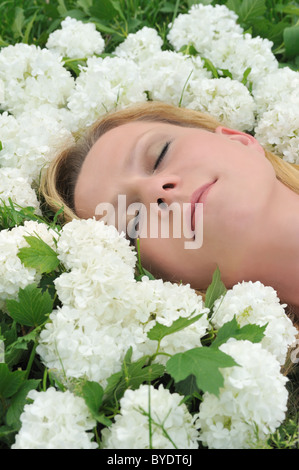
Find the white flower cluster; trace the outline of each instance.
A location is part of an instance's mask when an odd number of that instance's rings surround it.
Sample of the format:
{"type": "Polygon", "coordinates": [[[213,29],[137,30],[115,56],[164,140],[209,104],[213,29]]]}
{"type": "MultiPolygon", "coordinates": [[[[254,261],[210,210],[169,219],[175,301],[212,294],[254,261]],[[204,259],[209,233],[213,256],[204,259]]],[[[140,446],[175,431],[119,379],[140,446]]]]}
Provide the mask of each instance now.
{"type": "Polygon", "coordinates": [[[151,448],[158,449],[198,449],[199,434],[195,427],[192,416],[188,411],[186,405],[181,403],[182,397],[176,393],[171,393],[161,385],[156,389],[152,386],[143,385],[137,390],[127,390],[120,402],[120,413],[115,417],[115,421],[110,428],[106,428],[102,431],[103,443],[103,447],[107,449],[147,449],[151,448]],[[151,438],[149,431],[149,420],[151,420],[151,438]]]}
{"type": "Polygon", "coordinates": [[[120,109],[139,102],[146,101],[146,95],[141,78],[139,69],[136,64],[132,61],[117,57],[107,57],[103,59],[96,57],[89,58],[85,67],[81,67],[81,74],[77,77],[75,86],[68,98],[68,109],[71,111],[73,120],[72,131],[89,126],[99,117],[110,111],[120,109]]]}
{"type": "Polygon", "coordinates": [[[124,41],[119,45],[115,48],[114,54],[119,57],[132,60],[138,62],[146,60],[153,57],[162,51],[163,42],[161,38],[155,29],[146,27],[144,27],[135,33],[130,33],[124,41]]]}
{"type": "Polygon", "coordinates": [[[186,107],[210,114],[217,119],[225,126],[242,131],[249,131],[253,129],[255,124],[255,115],[256,107],[254,101],[247,88],[241,83],[236,80],[232,80],[228,78],[208,79],[198,79],[190,82],[190,92],[192,99],[186,107]]]}
{"type": "Polygon", "coordinates": [[[96,29],[95,25],[92,23],[83,23],[83,22],[67,16],[61,23],[61,29],[56,30],[50,34],[46,46],[48,49],[64,57],[75,58],[84,58],[89,57],[95,54],[100,54],[103,52],[105,44],[101,34],[96,29]]]}
{"type": "Polygon", "coordinates": [[[222,351],[234,358],[238,365],[231,368],[226,368],[221,370],[224,377],[224,385],[220,390],[219,397],[205,392],[200,408],[197,425],[200,430],[200,439],[204,445],[211,449],[245,449],[261,444],[283,422],[287,408],[288,394],[285,385],[288,379],[280,373],[280,365],[273,355],[263,348],[261,344],[231,339],[231,340],[219,347],[222,351]]]}
{"type": "MultiPolygon", "coordinates": [[[[156,341],[150,341],[147,337],[147,333],[157,322],[169,326],[180,317],[187,317],[203,313],[201,318],[184,330],[165,337],[161,343],[161,351],[170,354],[193,347],[201,346],[200,339],[207,333],[209,326],[207,315],[208,310],[204,308],[202,300],[190,286],[178,285],[145,278],[140,282],[136,282],[134,276],[136,256],[123,234],[119,235],[116,229],[94,219],[87,220],[75,220],[65,225],[57,244],[59,258],[69,270],[55,279],[55,287],[63,306],[50,314],[50,321],[40,335],[38,351],[47,367],[61,371],[61,366],[67,377],[84,377],[104,383],[111,374],[120,370],[122,361],[129,347],[133,347],[133,360],[137,360],[145,354],[153,354],[157,346],[156,341]]],[[[160,362],[165,362],[165,357],[161,356],[160,362]]]]}
{"type": "Polygon", "coordinates": [[[8,167],[4,168],[0,168],[0,206],[4,204],[9,205],[9,198],[14,203],[22,207],[32,207],[36,210],[33,211],[38,215],[42,215],[40,208],[40,204],[37,198],[36,193],[29,183],[28,179],[24,175],[20,169],[12,167],[8,167]]]}
{"type": "Polygon", "coordinates": [[[54,249],[55,245],[54,239],[58,235],[45,224],[32,221],[26,221],[23,226],[17,226],[11,229],[7,229],[0,231],[0,308],[5,308],[5,299],[17,299],[19,288],[23,288],[32,283],[38,283],[42,275],[36,269],[25,267],[18,256],[19,249],[24,247],[29,246],[24,236],[37,236],[54,249]]]}
{"type": "Polygon", "coordinates": [[[291,163],[299,163],[299,157],[298,153],[299,143],[299,118],[298,114],[299,98],[299,73],[292,70],[286,67],[264,76],[255,86],[253,90],[253,95],[257,108],[259,119],[255,131],[255,135],[259,142],[267,149],[283,157],[283,159],[291,163]]]}
{"type": "Polygon", "coordinates": [[[25,111],[28,107],[32,108],[36,108],[44,104],[48,104],[57,107],[61,107],[66,104],[66,100],[70,92],[74,85],[74,80],[71,75],[64,67],[61,59],[47,49],[36,46],[20,43],[13,46],[12,45],[2,48],[0,54],[0,78],[4,84],[4,100],[0,103],[0,107],[14,114],[18,114],[25,111]]]}
{"type": "Polygon", "coordinates": [[[72,143],[73,139],[71,134],[64,125],[62,115],[59,122],[58,117],[53,108],[46,105],[46,106],[38,108],[33,108],[15,117],[5,112],[0,115],[0,139],[2,143],[2,148],[0,151],[0,166],[5,167],[12,167],[20,169],[30,185],[38,183],[42,168],[45,168],[54,157],[60,145],[68,140],[72,143]],[[53,116],[50,115],[52,110],[53,116]]]}
{"type": "MultiPolygon", "coordinates": [[[[245,69],[240,68],[239,76],[234,80],[227,78],[213,79],[211,71],[204,67],[204,62],[201,58],[201,54],[196,56],[188,56],[178,51],[182,45],[194,44],[194,36],[199,30],[196,17],[193,29],[188,22],[188,33],[190,37],[184,42],[183,35],[179,33],[178,38],[180,44],[176,51],[162,51],[160,42],[157,37],[157,33],[149,28],[144,28],[134,34],[130,34],[122,44],[116,48],[115,52],[118,56],[134,62],[139,68],[144,90],[148,93],[148,97],[153,100],[162,101],[178,106],[182,106],[208,113],[218,119],[225,125],[231,126],[243,131],[249,131],[253,129],[255,122],[255,103],[246,86],[241,83],[245,69]]],[[[177,30],[176,24],[189,15],[181,15],[176,19],[168,37],[172,41],[172,32],[177,30]]],[[[213,35],[215,25],[211,17],[204,26],[213,35]]],[[[224,7],[220,11],[226,11],[225,18],[231,17],[233,23],[236,27],[234,14],[224,7]]],[[[211,16],[211,6],[206,7],[197,5],[201,10],[211,16]]],[[[219,67],[228,68],[229,64],[219,64],[219,67]]],[[[202,40],[206,39],[208,35],[203,35],[202,40]]],[[[235,65],[235,57],[231,59],[235,65]]],[[[194,11],[198,10],[194,6],[194,11]]]]}
{"type": "Polygon", "coordinates": [[[95,427],[96,422],[91,416],[83,398],[74,395],[69,391],[61,392],[51,387],[42,393],[34,390],[29,392],[28,397],[33,403],[25,405],[24,410],[20,418],[22,426],[16,437],[15,442],[11,448],[14,449],[93,449],[98,448],[97,443],[92,441],[94,435],[91,431],[95,427]]]}
{"type": "Polygon", "coordinates": [[[208,50],[212,50],[214,45],[214,41],[218,39],[222,41],[232,36],[238,36],[242,35],[243,31],[241,27],[237,23],[238,18],[235,12],[222,5],[215,6],[198,4],[192,6],[187,14],[179,14],[171,26],[168,36],[169,40],[176,50],[180,50],[182,46],[192,44],[198,52],[202,53],[208,50]]]}
{"type": "Polygon", "coordinates": [[[276,59],[271,50],[272,44],[269,40],[258,37],[254,38],[249,34],[244,34],[243,30],[237,23],[237,15],[224,5],[206,6],[200,4],[198,5],[193,5],[187,14],[182,14],[177,17],[171,27],[168,37],[170,43],[174,46],[175,50],[179,50],[184,46],[192,44],[200,55],[210,60],[216,68],[229,70],[235,80],[242,81],[244,73],[248,68],[252,68],[249,75],[249,80],[254,83],[258,81],[262,75],[278,69],[278,64],[276,59]]]}
{"type": "Polygon", "coordinates": [[[254,283],[250,281],[236,284],[233,288],[227,291],[225,295],[221,297],[215,302],[211,321],[217,329],[227,322],[232,320],[235,315],[240,326],[251,324],[256,324],[260,326],[267,325],[264,338],[261,343],[263,347],[274,355],[282,366],[285,362],[287,353],[290,347],[295,340],[298,333],[292,322],[287,316],[285,312],[286,304],[280,304],[276,291],[271,286],[265,286],[258,281],[254,283]]]}

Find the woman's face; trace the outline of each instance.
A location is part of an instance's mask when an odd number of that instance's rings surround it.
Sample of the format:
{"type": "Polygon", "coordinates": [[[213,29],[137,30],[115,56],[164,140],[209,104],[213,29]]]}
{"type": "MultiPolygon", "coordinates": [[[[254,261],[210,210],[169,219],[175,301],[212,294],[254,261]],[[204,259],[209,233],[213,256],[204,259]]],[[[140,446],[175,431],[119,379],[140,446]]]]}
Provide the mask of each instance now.
{"type": "Polygon", "coordinates": [[[195,288],[204,289],[210,284],[214,270],[218,265],[223,280],[228,286],[246,278],[246,267],[253,263],[254,253],[260,228],[267,213],[274,187],[277,181],[273,167],[264,155],[264,151],[254,138],[249,135],[219,126],[214,133],[205,130],[155,122],[131,122],[109,131],[98,140],[88,154],[81,170],[75,190],[75,206],[78,217],[87,218],[100,214],[104,205],[115,208],[115,212],[108,212],[107,222],[115,224],[119,230],[130,227],[135,229],[134,236],[139,234],[142,265],[157,277],[191,284],[195,288]],[[194,203],[199,203],[196,221],[190,215],[196,207],[194,203]],[[139,217],[134,220],[134,209],[139,210],[139,217]]]}

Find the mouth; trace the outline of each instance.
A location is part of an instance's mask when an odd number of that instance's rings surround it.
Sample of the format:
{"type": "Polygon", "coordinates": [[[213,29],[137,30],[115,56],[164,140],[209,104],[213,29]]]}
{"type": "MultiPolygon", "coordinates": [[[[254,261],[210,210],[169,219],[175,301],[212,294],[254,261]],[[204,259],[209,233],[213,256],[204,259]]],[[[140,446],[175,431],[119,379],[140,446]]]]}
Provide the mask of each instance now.
{"type": "Polygon", "coordinates": [[[196,203],[200,203],[204,204],[206,200],[208,193],[212,186],[216,183],[217,179],[215,181],[208,183],[207,183],[203,185],[197,189],[192,193],[190,201],[191,205],[191,228],[194,233],[195,227],[195,213],[196,203]]]}

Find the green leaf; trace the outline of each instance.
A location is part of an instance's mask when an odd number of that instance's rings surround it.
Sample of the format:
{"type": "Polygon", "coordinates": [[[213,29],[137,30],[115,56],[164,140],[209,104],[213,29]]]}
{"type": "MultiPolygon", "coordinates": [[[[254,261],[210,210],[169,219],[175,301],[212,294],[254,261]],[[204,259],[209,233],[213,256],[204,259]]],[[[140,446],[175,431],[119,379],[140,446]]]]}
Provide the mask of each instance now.
{"type": "Polygon", "coordinates": [[[216,68],[210,60],[206,58],[202,57],[201,58],[204,63],[204,68],[205,68],[212,73],[213,78],[219,78],[219,76],[218,72],[216,68]]]}
{"type": "Polygon", "coordinates": [[[180,52],[186,55],[194,56],[198,55],[198,51],[195,48],[193,44],[186,44],[188,45],[184,45],[179,49],[179,53],[180,52]]]}
{"type": "Polygon", "coordinates": [[[213,275],[212,282],[208,288],[207,288],[205,300],[205,307],[209,308],[211,311],[213,307],[215,302],[221,295],[225,295],[225,294],[227,290],[225,286],[221,280],[221,276],[218,266],[213,275]]]}
{"type": "Polygon", "coordinates": [[[22,31],[25,19],[24,12],[23,8],[17,6],[15,9],[15,16],[14,21],[12,27],[12,31],[14,35],[15,38],[18,38],[23,36],[22,31]]]}
{"type": "Polygon", "coordinates": [[[198,314],[197,316],[184,318],[180,317],[169,326],[163,325],[157,322],[153,328],[147,333],[148,338],[152,340],[161,341],[163,337],[172,334],[181,330],[189,326],[194,323],[200,318],[201,318],[203,314],[198,314]]]}
{"type": "Polygon", "coordinates": [[[196,379],[196,384],[198,388],[204,392],[208,392],[217,396],[219,395],[219,391],[225,382],[222,374],[219,369],[238,365],[233,358],[219,350],[208,347],[201,347],[188,350],[182,353],[175,354],[174,356],[169,359],[166,365],[166,370],[173,378],[177,382],[184,380],[190,375],[194,375],[196,379]]]}
{"type": "Polygon", "coordinates": [[[20,249],[18,255],[23,264],[27,267],[35,268],[42,273],[48,273],[56,269],[59,264],[60,263],[56,252],[46,243],[41,239],[37,237],[33,236],[24,236],[25,239],[30,246],[26,247],[20,249]]]}
{"type": "Polygon", "coordinates": [[[10,299],[6,301],[7,308],[12,318],[20,324],[25,326],[36,327],[43,324],[47,320],[48,314],[52,312],[53,308],[53,301],[50,295],[47,291],[44,292],[34,284],[30,284],[23,289],[19,289],[18,301],[10,299]]]}
{"type": "Polygon", "coordinates": [[[0,363],[0,396],[4,398],[8,398],[12,396],[17,392],[21,385],[23,381],[25,375],[25,371],[20,371],[18,370],[13,372],[9,371],[8,365],[4,363],[0,363]]]}
{"type": "Polygon", "coordinates": [[[276,11],[294,16],[299,16],[299,7],[295,5],[283,5],[279,4],[274,7],[276,11]]]}
{"type": "Polygon", "coordinates": [[[299,55],[299,25],[295,25],[295,26],[288,27],[284,29],[283,35],[285,47],[285,51],[286,57],[291,58],[296,57],[294,56],[299,55]]]}
{"type": "Polygon", "coordinates": [[[102,1],[93,0],[93,3],[89,10],[91,16],[94,16],[101,20],[113,20],[117,13],[111,0],[100,0],[102,1]]]}
{"type": "Polygon", "coordinates": [[[148,358],[144,356],[135,362],[131,363],[132,349],[130,347],[123,362],[121,371],[110,376],[107,381],[107,385],[105,389],[105,400],[106,402],[118,400],[122,397],[127,388],[136,389],[143,383],[148,383],[163,375],[165,371],[165,367],[159,364],[153,364],[146,366],[148,358]]]}
{"type": "Polygon", "coordinates": [[[106,417],[104,413],[98,412],[102,404],[103,394],[104,393],[103,389],[99,383],[91,381],[86,381],[82,388],[82,395],[94,419],[105,426],[111,425],[111,420],[106,417]]]}
{"type": "Polygon", "coordinates": [[[200,391],[197,385],[196,381],[196,377],[192,374],[186,378],[186,379],[179,382],[175,383],[175,390],[180,394],[185,396],[189,396],[200,395],[200,391]]]}
{"type": "Polygon", "coordinates": [[[259,17],[265,14],[267,8],[264,0],[228,0],[226,4],[227,7],[232,10],[238,15],[240,23],[247,23],[254,22],[255,18],[259,17]]]}
{"type": "Polygon", "coordinates": [[[85,382],[82,388],[82,395],[88,407],[92,412],[93,414],[97,414],[102,403],[103,393],[104,393],[103,389],[99,383],[92,381],[89,381],[85,382]]]}
{"type": "Polygon", "coordinates": [[[78,7],[83,9],[84,12],[88,15],[90,14],[89,9],[92,5],[92,0],[77,0],[77,5],[78,7]]]}
{"type": "Polygon", "coordinates": [[[220,344],[226,343],[229,338],[234,338],[238,340],[248,340],[254,343],[258,343],[263,339],[265,330],[268,324],[261,326],[254,324],[250,324],[240,327],[235,316],[231,321],[226,323],[218,330],[216,338],[212,343],[211,347],[215,348],[219,348],[220,344]]]}
{"type": "Polygon", "coordinates": [[[6,419],[7,425],[15,428],[20,426],[20,416],[23,411],[24,407],[26,403],[26,398],[30,390],[36,389],[41,381],[39,380],[35,380],[31,379],[33,380],[28,380],[21,384],[21,385],[17,392],[13,396],[10,401],[10,405],[6,415],[6,419]]]}

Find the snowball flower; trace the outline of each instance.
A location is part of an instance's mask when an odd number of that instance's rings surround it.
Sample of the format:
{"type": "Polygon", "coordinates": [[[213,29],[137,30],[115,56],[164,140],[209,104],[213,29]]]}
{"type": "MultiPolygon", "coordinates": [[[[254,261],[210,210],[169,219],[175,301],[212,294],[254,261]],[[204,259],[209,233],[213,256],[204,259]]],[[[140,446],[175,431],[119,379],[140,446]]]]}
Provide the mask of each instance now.
{"type": "MultiPolygon", "coordinates": [[[[85,377],[105,384],[108,377],[113,373],[119,371],[128,348],[132,347],[132,361],[137,360],[145,354],[155,354],[158,342],[148,339],[147,333],[157,322],[169,326],[180,317],[189,317],[193,315],[203,314],[198,320],[183,330],[168,336],[161,341],[161,351],[171,354],[188,348],[201,346],[201,339],[209,329],[207,315],[208,309],[204,308],[202,298],[189,286],[165,283],[161,280],[149,280],[146,276],[140,282],[135,280],[134,271],[136,260],[136,254],[125,238],[114,228],[94,219],[74,220],[63,227],[57,245],[58,257],[68,270],[55,279],[55,287],[62,306],[51,313],[50,320],[41,333],[37,350],[46,366],[61,371],[62,368],[67,377],[85,377]]],[[[164,356],[159,356],[159,363],[165,360],[164,356]]]]}
{"type": "Polygon", "coordinates": [[[0,79],[0,110],[2,106],[2,102],[3,103],[5,99],[5,88],[3,80],[0,79]]]}
{"type": "Polygon", "coordinates": [[[263,114],[263,113],[272,109],[278,104],[291,101],[299,97],[299,72],[293,71],[288,67],[284,67],[266,75],[260,78],[255,84],[252,91],[258,114],[261,119],[263,114]]]}
{"type": "Polygon", "coordinates": [[[146,96],[138,67],[136,63],[130,60],[118,57],[107,57],[103,59],[96,57],[92,57],[87,60],[87,65],[81,68],[80,74],[77,78],[74,90],[72,90],[68,99],[68,109],[72,112],[73,118],[73,131],[83,128],[90,125],[99,117],[110,111],[124,108],[128,106],[139,102],[146,101],[146,96]]]}
{"type": "Polygon", "coordinates": [[[299,164],[299,155],[298,151],[299,145],[299,115],[298,111],[299,101],[299,95],[291,94],[289,97],[272,105],[272,108],[262,114],[255,129],[255,137],[265,149],[275,153],[287,162],[299,164]]]}
{"type": "Polygon", "coordinates": [[[43,104],[48,104],[58,107],[63,107],[70,92],[74,86],[74,80],[71,75],[63,66],[62,59],[58,57],[50,51],[37,46],[20,43],[2,48],[0,52],[0,79],[4,82],[5,90],[4,99],[1,104],[2,108],[16,115],[25,111],[28,107],[35,108],[43,104]]]}
{"type": "Polygon", "coordinates": [[[196,4],[191,7],[187,14],[179,14],[171,26],[167,38],[177,51],[183,46],[191,43],[199,53],[204,53],[208,50],[212,49],[212,42],[218,38],[222,39],[235,33],[240,37],[244,30],[237,24],[238,15],[224,5],[217,5],[213,6],[209,5],[196,4]]]}
{"type": "Polygon", "coordinates": [[[157,449],[171,449],[175,448],[184,449],[196,449],[198,446],[198,433],[194,427],[192,415],[188,412],[186,405],[181,403],[182,397],[176,393],[171,393],[161,385],[156,390],[153,386],[141,385],[138,390],[127,390],[120,402],[120,414],[116,415],[115,422],[109,428],[105,428],[102,432],[103,442],[103,447],[107,449],[146,449],[150,448],[157,449]],[[149,414],[151,418],[152,441],[150,444],[149,431],[149,414]]]}
{"type": "Polygon", "coordinates": [[[144,86],[152,100],[164,101],[170,104],[186,106],[195,97],[190,90],[190,82],[195,79],[200,80],[204,78],[210,78],[211,74],[207,70],[203,68],[203,63],[199,57],[196,58],[187,56],[183,54],[172,51],[161,51],[140,63],[140,71],[143,78],[144,86]]]}
{"type": "Polygon", "coordinates": [[[3,309],[6,299],[17,299],[19,288],[24,288],[30,284],[39,282],[41,275],[36,269],[25,267],[18,256],[19,249],[24,247],[29,246],[24,236],[37,236],[54,249],[55,245],[53,238],[57,238],[57,234],[45,224],[32,221],[25,221],[24,226],[17,226],[11,229],[7,229],[0,231],[0,304],[3,309]]]}
{"type": "MultiPolygon", "coordinates": [[[[99,382],[104,388],[111,374],[119,372],[126,353],[131,346],[135,351],[138,344],[146,341],[146,335],[140,325],[133,321],[125,321],[122,316],[126,317],[127,312],[121,309],[118,310],[118,320],[114,314],[118,299],[111,305],[103,305],[103,309],[106,314],[103,321],[103,315],[95,310],[76,309],[66,305],[52,312],[46,325],[40,335],[37,351],[45,365],[49,368],[54,369],[64,382],[72,378],[82,378],[99,382]],[[111,312],[111,321],[107,320],[111,312]]],[[[134,295],[132,290],[129,297],[133,303],[134,295]]],[[[141,357],[140,353],[134,356],[134,360],[141,357]]],[[[128,309],[123,301],[122,306],[128,309]]]]}
{"type": "Polygon", "coordinates": [[[96,426],[96,422],[91,416],[83,398],[74,395],[69,391],[61,392],[51,387],[44,392],[39,392],[34,390],[29,392],[28,396],[34,403],[25,405],[24,410],[20,418],[22,426],[16,437],[15,443],[12,445],[12,449],[94,449],[98,447],[96,443],[92,441],[93,435],[92,428],[96,426]]]}
{"type": "Polygon", "coordinates": [[[238,365],[231,368],[221,369],[224,379],[224,384],[221,389],[218,397],[206,392],[201,403],[197,425],[200,430],[200,439],[207,448],[226,449],[240,449],[249,448],[265,440],[283,422],[287,408],[288,393],[285,385],[288,379],[280,373],[280,365],[273,355],[264,349],[260,343],[252,343],[248,341],[237,341],[233,339],[219,347],[222,351],[232,357],[238,365]]]}
{"type": "Polygon", "coordinates": [[[154,28],[144,27],[135,33],[130,33],[122,43],[117,46],[114,52],[115,55],[123,58],[133,60],[137,62],[142,61],[155,56],[157,53],[161,52],[163,43],[162,39],[154,28]]]}
{"type": "Polygon", "coordinates": [[[215,302],[213,312],[211,319],[212,324],[218,329],[225,323],[231,321],[235,315],[240,326],[251,324],[256,324],[260,326],[268,324],[265,331],[265,335],[261,343],[263,347],[273,354],[281,364],[284,364],[286,357],[289,348],[295,340],[297,333],[297,329],[293,326],[292,322],[287,316],[285,312],[286,304],[280,304],[276,291],[271,286],[264,286],[260,281],[254,282],[249,282],[239,283],[229,290],[215,302]]]}
{"type": "Polygon", "coordinates": [[[205,79],[191,80],[189,93],[193,95],[193,99],[189,103],[187,107],[199,111],[208,113],[217,119],[226,126],[243,131],[249,131],[253,129],[255,122],[255,103],[247,88],[241,83],[236,80],[232,80],[229,78],[221,78],[217,79],[205,79]]]}
{"type": "Polygon", "coordinates": [[[61,28],[54,31],[49,36],[46,46],[51,51],[70,58],[83,58],[102,53],[105,45],[104,40],[99,32],[97,31],[94,23],[83,23],[83,22],[67,16],[61,23],[61,28]]]}
{"type": "MultiPolygon", "coordinates": [[[[157,342],[148,338],[147,333],[157,322],[169,326],[180,317],[189,317],[193,315],[203,314],[198,320],[184,329],[166,337],[161,342],[160,351],[171,354],[191,348],[201,346],[201,339],[210,330],[207,315],[208,309],[204,309],[202,299],[188,286],[152,281],[146,278],[139,282],[120,274],[116,263],[112,265],[111,275],[106,276],[102,261],[107,259],[110,267],[109,250],[106,246],[98,260],[98,271],[95,264],[94,269],[73,268],[69,273],[63,274],[55,280],[56,289],[63,306],[52,312],[40,336],[37,350],[46,366],[63,373],[68,378],[73,377],[99,381],[104,387],[107,379],[111,374],[119,371],[128,348],[132,347],[132,361],[138,360],[145,355],[155,354],[157,347],[157,342]]],[[[157,356],[156,362],[165,364],[165,355],[157,356]]]]}
{"type": "Polygon", "coordinates": [[[278,63],[271,49],[273,44],[270,40],[257,37],[253,38],[250,34],[243,34],[243,30],[237,23],[238,16],[224,5],[194,5],[187,14],[182,14],[177,17],[172,26],[168,35],[168,39],[177,51],[184,45],[193,45],[201,57],[209,59],[217,69],[222,69],[229,70],[235,80],[242,81],[245,71],[250,68],[250,73],[247,81],[254,84],[258,82],[262,76],[278,69],[278,63]]]}
{"type": "MultiPolygon", "coordinates": [[[[204,308],[202,297],[197,294],[189,285],[175,284],[158,280],[150,280],[145,276],[141,282],[136,283],[135,296],[135,317],[141,321],[143,328],[146,333],[158,323],[169,327],[180,318],[191,318],[198,315],[202,315],[199,319],[187,327],[177,332],[166,336],[161,340],[160,347],[160,351],[171,355],[179,352],[183,352],[194,347],[201,347],[201,339],[207,334],[210,328],[209,321],[207,315],[210,309],[204,308]]],[[[147,339],[148,341],[138,344],[137,349],[145,355],[155,353],[157,346],[157,341],[147,339]]],[[[162,355],[156,357],[156,361],[164,365],[167,361],[167,356],[162,355]]]]}
{"type": "Polygon", "coordinates": [[[24,176],[21,170],[16,168],[7,167],[5,168],[0,168],[0,204],[1,206],[4,202],[7,206],[9,203],[9,198],[14,203],[22,207],[27,207],[29,206],[34,208],[36,214],[41,215],[41,212],[38,199],[36,193],[29,183],[28,179],[24,176]]]}
{"type": "Polygon", "coordinates": [[[205,55],[213,64],[216,68],[229,70],[234,80],[242,81],[245,72],[250,68],[250,72],[247,78],[247,83],[253,86],[260,81],[261,77],[278,70],[278,63],[272,51],[273,43],[267,39],[258,37],[253,37],[249,34],[245,34],[244,36],[234,35],[223,37],[221,36],[218,40],[214,41],[210,51],[206,51],[205,55]]]}
{"type": "MultiPolygon", "coordinates": [[[[137,259],[135,249],[130,245],[129,241],[125,238],[124,233],[119,234],[116,228],[111,225],[107,225],[102,221],[98,221],[94,218],[77,220],[75,219],[64,225],[60,235],[57,248],[59,258],[68,269],[87,267],[89,268],[92,264],[101,262],[102,250],[103,249],[115,254],[123,264],[127,266],[128,270],[127,274],[134,274],[134,270],[137,259]]],[[[114,267],[110,267],[115,271],[114,267]]]]}
{"type": "Polygon", "coordinates": [[[2,148],[0,151],[0,165],[4,167],[14,167],[20,169],[29,182],[38,182],[42,168],[47,167],[49,163],[55,156],[61,145],[67,142],[73,142],[73,138],[69,130],[66,129],[62,120],[59,120],[58,116],[49,112],[52,108],[34,108],[22,113],[17,117],[10,115],[6,112],[0,115],[0,139],[2,143],[2,148]]]}

